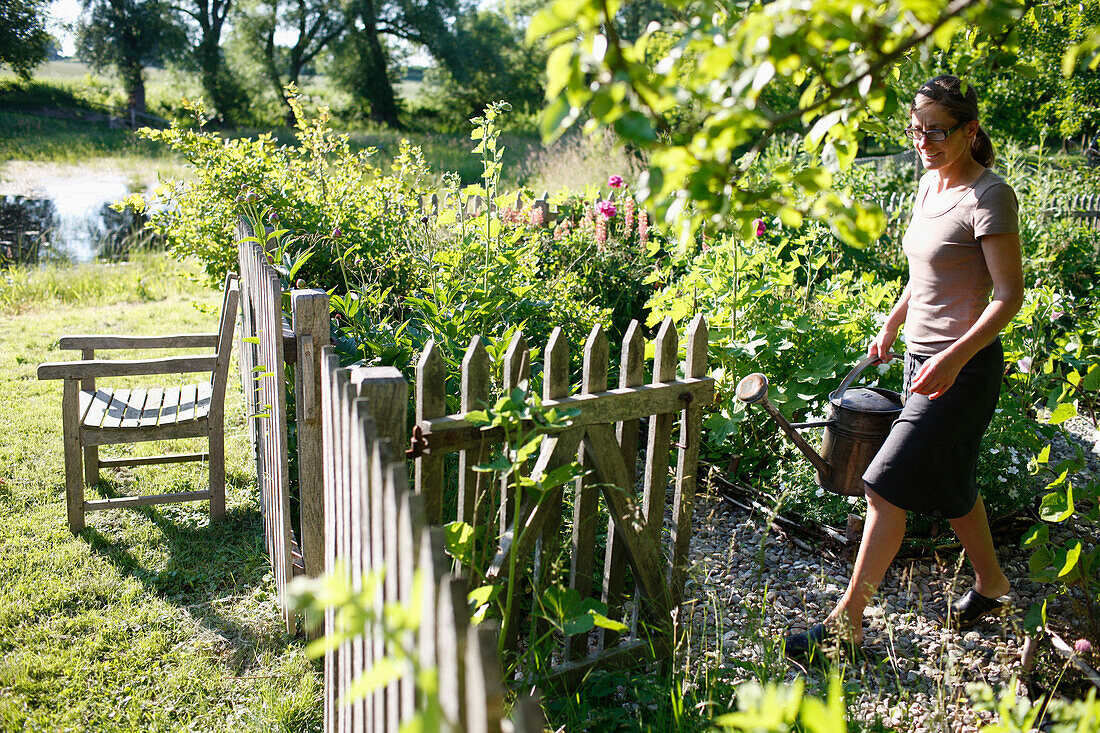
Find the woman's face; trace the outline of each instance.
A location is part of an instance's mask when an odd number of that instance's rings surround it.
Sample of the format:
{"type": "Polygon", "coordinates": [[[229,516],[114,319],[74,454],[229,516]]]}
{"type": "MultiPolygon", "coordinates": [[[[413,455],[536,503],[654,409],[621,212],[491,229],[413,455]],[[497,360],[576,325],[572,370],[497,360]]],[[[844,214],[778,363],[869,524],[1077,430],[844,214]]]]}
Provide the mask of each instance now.
{"type": "MultiPolygon", "coordinates": [[[[947,172],[967,166],[972,159],[970,151],[970,142],[976,134],[979,124],[977,120],[972,120],[954,130],[943,141],[933,141],[923,136],[916,137],[913,141],[922,163],[926,169],[947,172]]],[[[917,131],[938,130],[949,131],[959,123],[947,109],[932,103],[921,105],[911,112],[910,128],[917,131]]]]}

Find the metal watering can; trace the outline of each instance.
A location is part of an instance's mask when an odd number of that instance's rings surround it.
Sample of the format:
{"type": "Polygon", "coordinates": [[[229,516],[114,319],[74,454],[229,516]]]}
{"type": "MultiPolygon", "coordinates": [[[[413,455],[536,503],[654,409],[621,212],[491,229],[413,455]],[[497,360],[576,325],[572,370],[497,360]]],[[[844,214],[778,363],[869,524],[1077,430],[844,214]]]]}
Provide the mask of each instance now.
{"type": "Polygon", "coordinates": [[[768,380],[763,373],[750,374],[740,381],[736,389],[736,397],[746,404],[761,404],[817,470],[817,485],[835,493],[848,496],[864,496],[862,475],[884,442],[894,421],[902,410],[902,395],[880,387],[849,388],[865,368],[879,361],[877,357],[865,356],[852,370],[829,397],[830,408],[828,420],[821,422],[790,423],[768,399],[768,380]],[[811,427],[825,427],[819,454],[796,430],[811,427]]]}

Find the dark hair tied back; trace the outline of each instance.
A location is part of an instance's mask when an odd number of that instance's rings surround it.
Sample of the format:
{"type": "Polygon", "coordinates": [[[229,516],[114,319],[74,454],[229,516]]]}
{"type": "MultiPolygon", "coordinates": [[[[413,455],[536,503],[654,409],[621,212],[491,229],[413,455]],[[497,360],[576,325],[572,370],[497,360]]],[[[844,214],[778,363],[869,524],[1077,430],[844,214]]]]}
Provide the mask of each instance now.
{"type": "MultiPolygon", "coordinates": [[[[932,103],[945,109],[961,124],[978,119],[977,94],[973,86],[968,84],[965,93],[962,90],[963,83],[959,78],[949,75],[943,75],[932,78],[919,88],[911,106],[910,112],[925,104],[932,103]]],[[[991,167],[995,159],[995,155],[991,141],[984,129],[980,127],[971,145],[971,153],[975,160],[986,168],[991,167]]]]}

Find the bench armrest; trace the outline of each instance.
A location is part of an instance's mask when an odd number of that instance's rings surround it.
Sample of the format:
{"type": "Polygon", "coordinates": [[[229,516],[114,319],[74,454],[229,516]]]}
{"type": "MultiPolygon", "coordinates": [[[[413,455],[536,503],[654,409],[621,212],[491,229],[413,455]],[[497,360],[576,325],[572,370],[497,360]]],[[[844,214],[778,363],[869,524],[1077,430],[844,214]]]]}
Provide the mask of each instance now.
{"type": "Polygon", "coordinates": [[[61,349],[134,349],[159,348],[213,348],[217,346],[218,334],[190,334],[147,336],[122,336],[106,334],[96,334],[94,335],[70,335],[61,337],[58,344],[61,349]]]}
{"type": "Polygon", "coordinates": [[[176,356],[151,359],[129,360],[91,360],[43,363],[39,365],[37,375],[40,380],[50,379],[110,377],[192,373],[213,371],[217,362],[217,355],[203,355],[201,356],[176,356]]]}

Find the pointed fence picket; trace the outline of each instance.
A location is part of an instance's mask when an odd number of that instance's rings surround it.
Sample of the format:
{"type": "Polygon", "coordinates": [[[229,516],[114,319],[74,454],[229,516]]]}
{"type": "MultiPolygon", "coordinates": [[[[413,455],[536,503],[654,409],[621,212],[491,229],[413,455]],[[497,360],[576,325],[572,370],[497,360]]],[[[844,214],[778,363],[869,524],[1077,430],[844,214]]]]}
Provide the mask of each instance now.
{"type": "MultiPolygon", "coordinates": [[[[571,498],[562,486],[516,505],[503,484],[490,484],[469,468],[504,438],[499,429],[483,429],[466,421],[463,414],[443,414],[445,383],[442,355],[433,341],[425,347],[417,366],[416,405],[412,452],[418,455],[415,481],[432,525],[458,518],[489,534],[496,553],[487,574],[491,582],[503,582],[513,552],[519,568],[529,568],[530,583],[513,582],[516,593],[529,595],[529,603],[512,605],[536,608],[560,560],[559,545],[566,539],[568,557],[558,581],[584,598],[597,598],[608,604],[611,617],[623,619],[630,628],[625,636],[594,631],[558,638],[550,672],[539,675],[543,684],[569,684],[595,667],[622,667],[671,653],[672,616],[683,595],[694,498],[703,406],[714,398],[714,380],[705,376],[708,333],[705,318],[697,316],[687,332],[685,375],[677,377],[678,335],[670,319],[665,321],[656,337],[651,382],[643,383],[645,346],[638,323],[632,323],[623,342],[619,387],[607,389],[608,343],[598,325],[586,341],[580,391],[571,395],[568,346],[561,329],[554,329],[543,355],[543,407],[580,410],[570,426],[547,436],[529,470],[532,477],[542,476],[559,466],[576,460],[590,473],[570,487],[571,498]],[[449,453],[459,453],[459,488],[454,503],[444,507],[443,465],[449,453]],[[641,496],[635,486],[639,420],[649,421],[641,496]],[[678,420],[680,432],[672,495],[668,496],[672,434],[678,420]],[[597,544],[599,517],[608,516],[605,542],[597,544]],[[636,613],[626,612],[636,595],[636,613]]],[[[491,403],[487,362],[480,339],[474,338],[461,365],[462,410],[491,403]]],[[[530,352],[522,333],[516,333],[505,355],[501,381],[506,391],[530,379],[530,352]]],[[[517,651],[521,622],[516,618],[505,618],[503,631],[506,649],[517,651]]],[[[535,639],[549,630],[536,613],[522,624],[535,624],[535,639]]]]}

